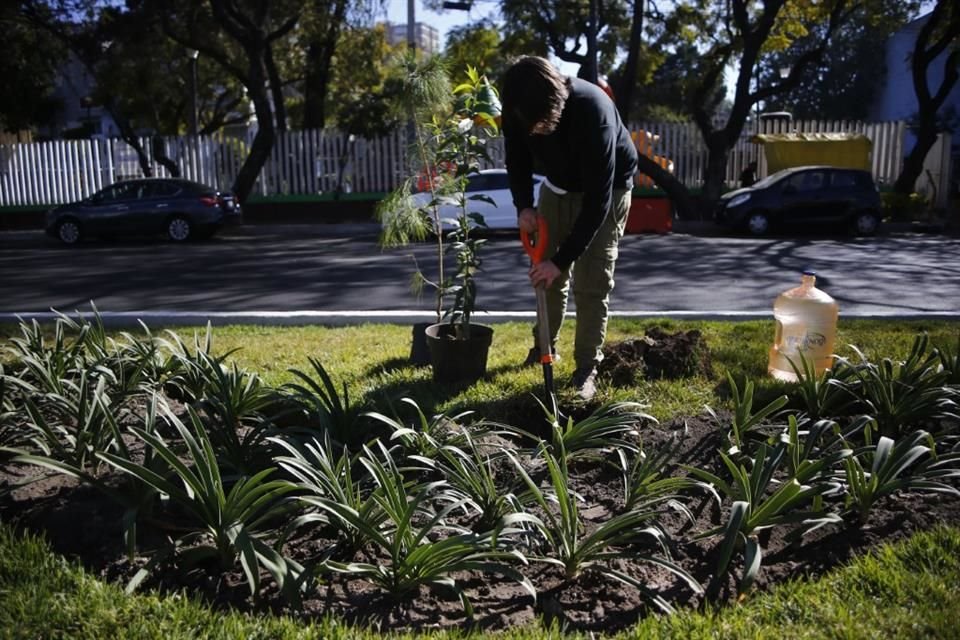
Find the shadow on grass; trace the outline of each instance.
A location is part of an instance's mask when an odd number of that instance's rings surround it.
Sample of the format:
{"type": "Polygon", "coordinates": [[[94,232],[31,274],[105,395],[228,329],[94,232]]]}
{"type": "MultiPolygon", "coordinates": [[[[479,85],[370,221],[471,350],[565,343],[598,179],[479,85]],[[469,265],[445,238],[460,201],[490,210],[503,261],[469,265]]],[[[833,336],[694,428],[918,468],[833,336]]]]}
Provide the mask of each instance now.
{"type": "MultiPolygon", "coordinates": [[[[394,358],[369,367],[362,376],[368,378],[387,375],[388,379],[364,395],[362,402],[374,410],[393,417],[399,412],[405,421],[413,417],[400,401],[404,398],[412,398],[427,417],[438,414],[440,406],[449,417],[467,411],[473,412],[468,420],[500,423],[521,429],[546,439],[550,438],[550,423],[542,403],[547,401],[542,377],[532,384],[525,384],[518,390],[501,394],[495,399],[479,399],[468,391],[477,383],[496,384],[498,377],[516,375],[524,366],[519,363],[504,364],[489,369],[480,381],[468,383],[442,383],[433,380],[429,367],[417,367],[405,358],[394,358]]],[[[571,392],[566,393],[563,380],[556,382],[557,400],[563,424],[569,415],[576,421],[586,417],[599,406],[597,402],[583,403],[577,401],[571,392]]]]}

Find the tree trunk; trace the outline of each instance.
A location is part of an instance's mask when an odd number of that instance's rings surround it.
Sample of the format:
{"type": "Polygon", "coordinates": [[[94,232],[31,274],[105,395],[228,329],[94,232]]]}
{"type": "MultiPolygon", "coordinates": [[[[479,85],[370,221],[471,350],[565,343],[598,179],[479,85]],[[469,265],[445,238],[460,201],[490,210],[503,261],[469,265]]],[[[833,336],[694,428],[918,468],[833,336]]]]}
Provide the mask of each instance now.
{"type": "Polygon", "coordinates": [[[326,113],[326,97],[330,80],[331,64],[341,27],[346,15],[347,0],[337,0],[329,25],[323,34],[310,42],[307,48],[306,73],[304,81],[304,117],[303,128],[308,129],[317,129],[325,127],[326,113]]]}
{"type": "Polygon", "coordinates": [[[646,0],[633,0],[633,16],[626,60],[623,75],[619,83],[614,89],[614,96],[617,107],[624,122],[629,122],[632,99],[637,80],[636,80],[639,58],[643,40],[643,28],[644,6],[646,0]]]}
{"type": "Polygon", "coordinates": [[[701,214],[709,214],[721,196],[726,186],[726,174],[728,154],[732,145],[727,144],[723,136],[713,135],[707,141],[708,154],[705,178],[701,199],[701,214]]]}
{"type": "Polygon", "coordinates": [[[938,133],[935,121],[931,118],[922,118],[918,129],[916,143],[904,160],[902,169],[894,185],[894,192],[910,195],[914,190],[915,185],[922,172],[927,154],[936,142],[938,133]]]}
{"type": "Polygon", "coordinates": [[[272,48],[269,44],[266,47],[264,59],[269,83],[269,87],[273,105],[273,113],[276,131],[282,133],[287,130],[287,120],[285,104],[283,92],[283,85],[273,57],[272,48]]]}
{"type": "Polygon", "coordinates": [[[177,178],[181,178],[181,172],[177,163],[166,154],[166,146],[161,136],[154,136],[151,141],[151,145],[153,153],[154,159],[163,166],[172,177],[177,178]]]}
{"type": "Polygon", "coordinates": [[[253,141],[249,154],[240,169],[232,187],[233,192],[242,205],[245,202],[252,190],[255,182],[271,153],[275,138],[275,131],[272,111],[266,88],[264,70],[262,61],[251,55],[251,63],[249,74],[248,92],[253,102],[258,122],[258,129],[253,141]]]}
{"type": "Polygon", "coordinates": [[[319,129],[324,127],[325,121],[325,93],[329,81],[328,72],[321,63],[324,47],[321,43],[312,42],[308,47],[306,57],[304,87],[304,112],[303,129],[319,129]]]}
{"type": "Polygon", "coordinates": [[[686,187],[672,174],[667,171],[648,157],[642,154],[638,156],[638,170],[649,176],[659,187],[665,191],[676,208],[680,218],[691,220],[696,217],[696,208],[686,187]]]}
{"type": "Polygon", "coordinates": [[[145,151],[129,120],[120,113],[112,99],[108,99],[104,101],[103,107],[109,114],[117,126],[120,132],[120,136],[135,152],[137,156],[141,171],[144,177],[153,177],[152,167],[145,151]]]}
{"type": "Polygon", "coordinates": [[[914,91],[917,98],[919,125],[916,132],[917,138],[915,145],[904,161],[904,166],[894,185],[895,191],[902,194],[912,194],[917,179],[921,174],[926,156],[935,143],[938,133],[937,113],[960,78],[960,49],[956,46],[960,37],[960,9],[951,9],[948,0],[938,0],[932,13],[920,30],[910,58],[914,91]],[[946,53],[942,82],[933,92],[928,83],[928,70],[937,57],[946,53]]]}
{"type": "Polygon", "coordinates": [[[586,32],[587,53],[579,75],[584,79],[598,85],[598,9],[597,4],[598,0],[589,0],[589,20],[586,32]]]}

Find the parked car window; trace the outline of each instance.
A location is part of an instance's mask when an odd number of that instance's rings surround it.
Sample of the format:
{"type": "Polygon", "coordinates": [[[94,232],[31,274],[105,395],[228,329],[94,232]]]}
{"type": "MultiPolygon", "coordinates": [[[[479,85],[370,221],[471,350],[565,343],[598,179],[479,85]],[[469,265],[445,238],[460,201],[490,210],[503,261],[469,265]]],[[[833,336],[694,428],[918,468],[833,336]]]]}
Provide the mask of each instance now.
{"type": "Polygon", "coordinates": [[[139,182],[124,182],[110,186],[94,196],[93,201],[98,204],[108,204],[112,202],[130,200],[139,198],[143,183],[139,182]]]}
{"type": "Polygon", "coordinates": [[[168,182],[153,182],[144,184],[144,188],[140,198],[165,197],[171,197],[177,195],[181,189],[174,183],[168,182]]]}
{"type": "Polygon", "coordinates": [[[858,172],[852,173],[857,186],[864,190],[873,191],[877,190],[872,175],[864,171],[862,172],[858,172]]]}
{"type": "Polygon", "coordinates": [[[820,190],[824,185],[824,173],[821,171],[809,171],[796,174],[790,177],[787,181],[787,185],[792,187],[798,192],[808,192],[820,190]]]}
{"type": "Polygon", "coordinates": [[[831,187],[836,188],[850,188],[856,186],[855,174],[848,172],[833,172],[831,182],[831,187]]]}

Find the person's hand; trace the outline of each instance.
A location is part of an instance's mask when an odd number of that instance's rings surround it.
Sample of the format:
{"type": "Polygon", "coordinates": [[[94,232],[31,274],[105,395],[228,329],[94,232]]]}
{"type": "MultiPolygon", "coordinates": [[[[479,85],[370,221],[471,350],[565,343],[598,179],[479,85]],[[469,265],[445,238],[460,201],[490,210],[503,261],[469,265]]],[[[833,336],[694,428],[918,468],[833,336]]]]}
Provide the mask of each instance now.
{"type": "Polygon", "coordinates": [[[518,225],[519,229],[528,233],[536,233],[538,229],[538,217],[539,215],[536,209],[530,208],[525,208],[518,214],[518,225]]]}
{"type": "Polygon", "coordinates": [[[553,283],[561,274],[560,269],[550,260],[544,260],[538,264],[531,266],[529,273],[530,280],[534,287],[542,287],[546,288],[550,287],[553,283]]]}

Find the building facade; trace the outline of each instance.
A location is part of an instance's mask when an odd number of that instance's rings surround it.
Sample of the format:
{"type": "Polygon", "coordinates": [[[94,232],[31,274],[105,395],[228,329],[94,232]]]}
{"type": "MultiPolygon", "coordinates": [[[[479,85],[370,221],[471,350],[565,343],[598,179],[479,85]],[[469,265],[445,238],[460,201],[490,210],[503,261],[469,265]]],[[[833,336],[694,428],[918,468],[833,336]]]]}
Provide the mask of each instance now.
{"type": "MultiPolygon", "coordinates": [[[[440,39],[438,30],[432,26],[428,24],[417,21],[414,25],[414,36],[416,48],[429,55],[433,55],[440,52],[440,39]]],[[[408,42],[407,24],[397,24],[387,23],[386,27],[386,31],[388,42],[392,45],[404,44],[408,42]]]]}
{"type": "MultiPolygon", "coordinates": [[[[918,103],[912,77],[911,58],[920,31],[930,18],[930,13],[912,21],[891,36],[887,41],[885,58],[886,70],[885,78],[870,110],[869,117],[874,121],[913,120],[918,110],[918,103]]],[[[939,204],[943,204],[947,198],[956,198],[960,189],[960,133],[956,125],[960,120],[960,81],[952,88],[939,112],[954,128],[952,132],[942,136],[927,157],[927,167],[938,174],[935,180],[937,188],[931,190],[926,183],[931,181],[926,171],[917,182],[917,191],[935,193],[939,204]]],[[[936,92],[944,81],[949,47],[928,66],[927,81],[931,92],[936,92]]],[[[904,150],[907,154],[917,141],[908,126],[904,141],[904,150]]]]}

